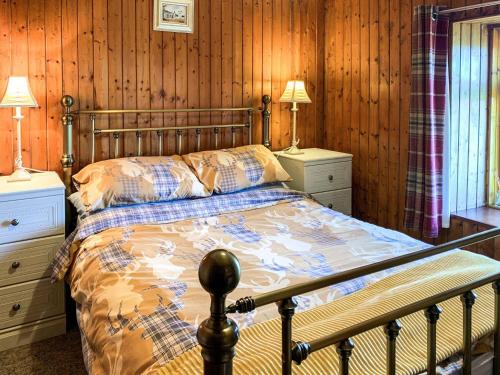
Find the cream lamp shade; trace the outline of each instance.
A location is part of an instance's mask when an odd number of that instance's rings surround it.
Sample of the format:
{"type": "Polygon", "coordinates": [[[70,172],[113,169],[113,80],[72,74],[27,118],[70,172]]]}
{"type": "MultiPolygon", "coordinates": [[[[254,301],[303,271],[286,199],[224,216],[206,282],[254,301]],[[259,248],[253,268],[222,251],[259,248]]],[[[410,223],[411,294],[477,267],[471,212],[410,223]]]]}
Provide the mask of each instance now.
{"type": "Polygon", "coordinates": [[[289,109],[292,113],[292,144],[285,152],[289,154],[301,154],[303,153],[298,147],[300,140],[296,138],[296,124],[297,114],[298,110],[297,103],[310,103],[312,102],[308,95],[306,90],[304,81],[298,80],[292,80],[288,81],[287,85],[281,97],[280,98],[280,102],[292,103],[292,107],[289,109]]]}
{"type": "Polygon", "coordinates": [[[304,81],[292,80],[293,81],[288,81],[287,85],[280,99],[280,102],[299,103],[310,103],[312,102],[308,95],[306,90],[304,81]]]}
{"type": "Polygon", "coordinates": [[[23,117],[21,113],[21,107],[38,107],[37,102],[30,88],[28,78],[24,76],[11,76],[8,81],[6,90],[0,102],[0,108],[15,108],[15,114],[13,117],[17,123],[17,156],[15,160],[15,172],[8,178],[8,182],[26,181],[31,179],[31,174],[24,168],[22,160],[21,131],[21,121],[23,117]]]}
{"type": "Polygon", "coordinates": [[[5,93],[0,102],[0,107],[37,107],[38,105],[36,100],[31,91],[29,84],[28,78],[24,76],[10,76],[8,82],[7,87],[5,93]]]}

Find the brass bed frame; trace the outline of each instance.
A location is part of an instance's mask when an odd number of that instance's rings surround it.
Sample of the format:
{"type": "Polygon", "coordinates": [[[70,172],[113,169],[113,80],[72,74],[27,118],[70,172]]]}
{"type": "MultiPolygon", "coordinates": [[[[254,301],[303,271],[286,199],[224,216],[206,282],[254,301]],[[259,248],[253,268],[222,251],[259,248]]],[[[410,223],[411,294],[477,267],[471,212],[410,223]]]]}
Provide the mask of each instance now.
{"type": "Polygon", "coordinates": [[[271,97],[267,95],[262,96],[262,108],[245,107],[233,108],[196,108],[174,109],[129,109],[71,110],[75,102],[73,97],[65,94],[60,101],[63,107],[62,121],[63,129],[63,154],[61,160],[65,186],[69,194],[71,187],[71,179],[75,159],[73,153],[73,128],[75,119],[87,115],[91,125],[90,133],[91,139],[91,162],[95,162],[95,147],[96,137],[103,134],[112,134],[114,141],[114,157],[119,157],[119,142],[121,134],[135,133],[136,139],[136,155],[140,157],[143,153],[142,146],[142,137],[144,133],[156,133],[158,141],[157,155],[163,155],[163,135],[170,131],[175,131],[176,139],[176,154],[182,154],[183,148],[183,137],[186,131],[195,130],[196,151],[200,151],[202,130],[208,129],[213,131],[215,140],[215,149],[219,148],[220,129],[231,129],[233,148],[236,142],[236,130],[248,128],[248,144],[252,144],[254,117],[254,112],[260,112],[262,116],[262,142],[266,147],[271,148],[270,129],[270,109],[271,97]],[[220,112],[247,113],[247,121],[242,123],[174,126],[170,126],[143,128],[139,127],[129,128],[100,129],[96,127],[96,118],[102,116],[131,114],[178,113],[211,113],[220,112]]]}
{"type": "MultiPolygon", "coordinates": [[[[352,337],[377,327],[383,326],[387,339],[387,375],[396,375],[396,345],[398,334],[402,328],[399,319],[407,315],[423,310],[427,323],[427,370],[429,375],[436,375],[436,325],[442,310],[437,304],[460,295],[463,306],[463,341],[464,355],[463,374],[471,375],[472,358],[471,343],[472,310],[476,297],[473,290],[491,282],[495,292],[495,320],[493,374],[500,374],[500,273],[471,282],[397,309],[344,330],[326,335],[309,342],[295,342],[292,338],[292,321],[296,306],[293,297],[401,265],[500,236],[500,227],[489,230],[443,244],[347,271],[251,297],[242,298],[226,307],[226,296],[238,286],[241,271],[238,260],[230,251],[221,249],[212,251],[203,258],[199,268],[199,279],[202,286],[211,296],[210,316],[199,325],[197,336],[203,358],[205,374],[224,375],[232,374],[235,349],[239,335],[238,325],[226,314],[250,312],[265,305],[276,303],[282,322],[282,374],[288,375],[292,374],[292,364],[300,365],[312,353],[332,345],[336,345],[342,375],[349,375],[349,360],[354,348],[352,337]]],[[[248,128],[248,143],[252,144],[252,132],[254,113],[260,112],[262,116],[262,139],[265,146],[271,148],[270,129],[270,96],[265,95],[262,100],[262,107],[183,109],[134,109],[72,110],[74,99],[66,94],[61,101],[64,110],[62,120],[64,132],[63,155],[61,159],[67,195],[71,192],[71,179],[74,160],[72,148],[74,119],[87,114],[91,123],[91,146],[92,162],[95,157],[95,138],[101,134],[113,134],[115,157],[119,154],[119,138],[122,133],[136,132],[136,155],[142,155],[141,138],[144,132],[156,132],[158,139],[158,156],[163,154],[163,132],[176,131],[176,152],[182,154],[183,135],[186,130],[196,130],[196,150],[200,150],[201,129],[212,129],[215,136],[215,149],[219,144],[219,129],[231,128],[233,147],[235,143],[235,131],[244,128],[248,128]],[[96,128],[96,117],[104,115],[154,113],[174,113],[179,112],[241,112],[247,114],[247,122],[231,124],[172,126],[149,128],[132,128],[100,129],[96,128]]]]}

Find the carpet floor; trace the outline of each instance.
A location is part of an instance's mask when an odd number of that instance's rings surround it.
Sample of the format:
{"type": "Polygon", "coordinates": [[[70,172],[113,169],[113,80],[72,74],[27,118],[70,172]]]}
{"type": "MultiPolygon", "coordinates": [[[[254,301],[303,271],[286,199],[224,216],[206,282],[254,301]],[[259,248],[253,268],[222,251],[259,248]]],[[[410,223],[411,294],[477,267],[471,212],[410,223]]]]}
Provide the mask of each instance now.
{"type": "Polygon", "coordinates": [[[0,352],[0,375],[85,375],[86,373],[83,361],[81,347],[79,330],[71,330],[66,335],[60,336],[0,352]]]}

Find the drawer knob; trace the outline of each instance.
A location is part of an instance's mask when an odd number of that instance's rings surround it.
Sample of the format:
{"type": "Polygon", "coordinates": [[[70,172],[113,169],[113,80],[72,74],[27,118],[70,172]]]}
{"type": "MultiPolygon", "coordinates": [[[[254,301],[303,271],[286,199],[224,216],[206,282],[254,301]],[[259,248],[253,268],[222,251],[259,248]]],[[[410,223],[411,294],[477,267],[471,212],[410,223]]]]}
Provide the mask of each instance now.
{"type": "Polygon", "coordinates": [[[15,226],[17,226],[19,224],[19,220],[17,219],[13,219],[10,221],[10,225],[15,226]]]}
{"type": "Polygon", "coordinates": [[[18,303],[17,303],[13,305],[12,308],[13,311],[19,311],[21,307],[22,306],[18,303]]]}
{"type": "Polygon", "coordinates": [[[328,208],[331,209],[333,208],[333,204],[331,202],[329,205],[328,203],[328,208]]]}
{"type": "Polygon", "coordinates": [[[333,181],[333,175],[329,175],[328,177],[329,181],[333,181]]]}
{"type": "Polygon", "coordinates": [[[20,267],[20,262],[18,261],[14,261],[11,266],[12,269],[16,269],[20,267]]]}

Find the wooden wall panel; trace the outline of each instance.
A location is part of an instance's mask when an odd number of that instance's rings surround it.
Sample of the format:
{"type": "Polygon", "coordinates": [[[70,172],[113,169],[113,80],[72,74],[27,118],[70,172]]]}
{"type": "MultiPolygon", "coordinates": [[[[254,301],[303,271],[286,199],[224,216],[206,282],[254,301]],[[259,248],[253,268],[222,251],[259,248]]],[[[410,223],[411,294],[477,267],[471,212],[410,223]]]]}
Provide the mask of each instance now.
{"type": "MultiPolygon", "coordinates": [[[[47,125],[47,135],[46,139],[47,147],[47,167],[51,170],[58,170],[60,163],[60,157],[58,154],[62,148],[63,140],[60,136],[60,116],[59,103],[63,92],[62,79],[62,20],[62,2],[59,0],[45,0],[45,27],[46,65],[46,103],[47,125]]],[[[41,137],[43,138],[43,132],[41,137]]]]}
{"type": "Polygon", "coordinates": [[[28,48],[28,75],[32,91],[40,108],[36,111],[31,111],[29,119],[31,126],[29,127],[30,143],[30,147],[27,151],[31,156],[31,164],[33,168],[42,169],[47,168],[47,138],[43,135],[46,131],[47,122],[46,119],[47,104],[46,95],[46,59],[45,36],[45,7],[43,1],[31,1],[29,5],[28,16],[28,37],[29,41],[28,48]]]}
{"type": "MultiPolygon", "coordinates": [[[[62,149],[59,98],[63,92],[75,96],[77,108],[125,107],[166,108],[205,107],[213,105],[260,105],[260,95],[272,94],[272,125],[273,147],[279,149],[288,146],[290,137],[290,116],[288,104],[278,101],[288,79],[305,79],[313,104],[300,106],[298,129],[302,147],[325,147],[353,153],[353,210],[356,217],[393,228],[402,230],[407,162],[407,146],[411,68],[411,24],[413,7],[425,0],[196,0],[195,34],[186,35],[152,31],[152,1],[109,0],[105,2],[93,0],[46,0],[42,9],[39,2],[24,0],[0,0],[0,92],[4,89],[8,76],[14,74],[29,74],[41,108],[25,110],[26,119],[23,126],[23,153],[26,166],[60,170],[59,159],[62,149]],[[32,38],[40,43],[33,46],[32,38]]],[[[202,115],[115,116],[100,121],[97,126],[152,126],[217,121],[234,121],[233,117],[202,115]]],[[[11,110],[1,109],[0,143],[0,173],[6,174],[12,171],[15,137],[11,110]]],[[[81,119],[79,136],[74,141],[77,168],[90,160],[88,131],[89,119],[81,119]]],[[[104,137],[96,143],[98,160],[114,154],[114,140],[104,137]]],[[[136,153],[134,134],[119,143],[119,156],[136,153]]],[[[164,134],[165,153],[175,151],[175,134],[164,134]]],[[[480,0],[438,0],[440,4],[455,7],[480,0]]],[[[478,12],[468,12],[462,16],[495,14],[499,8],[489,8],[478,12]]],[[[153,135],[143,140],[154,152],[157,148],[157,136],[153,135]]],[[[204,137],[203,147],[208,149],[213,143],[213,137],[204,137]]],[[[260,121],[253,135],[256,142],[260,140],[260,121]]],[[[226,133],[224,146],[229,146],[231,135],[226,133]]],[[[239,144],[247,138],[245,134],[237,137],[239,144]]]]}
{"type": "MultiPolygon", "coordinates": [[[[28,75],[41,108],[24,110],[23,137],[23,157],[26,166],[42,169],[60,170],[59,158],[62,152],[62,132],[59,101],[62,94],[70,94],[76,98],[75,108],[178,108],[220,106],[260,106],[262,94],[272,94],[272,121],[273,148],[279,149],[289,145],[290,114],[288,105],[279,103],[279,98],[288,79],[305,79],[313,103],[299,108],[299,132],[302,147],[322,147],[324,135],[324,43],[325,37],[324,0],[196,0],[195,31],[192,35],[152,31],[153,0],[110,0],[106,2],[94,0],[49,0],[41,1],[19,0],[0,1],[0,90],[2,94],[9,74],[28,75]]],[[[111,116],[97,121],[97,127],[144,127],[172,124],[242,121],[230,115],[178,115],[111,116]]],[[[0,140],[4,146],[0,151],[0,175],[12,172],[15,132],[10,109],[1,109],[0,140]]],[[[80,134],[75,140],[76,169],[90,161],[89,118],[84,118],[79,122],[80,134]]],[[[103,135],[96,143],[96,160],[114,156],[114,139],[103,135]]],[[[119,156],[136,154],[135,134],[130,134],[119,142],[119,156]]],[[[152,134],[143,138],[143,149],[157,151],[157,136],[152,134]]],[[[164,135],[165,152],[172,153],[175,149],[174,131],[164,135]]],[[[259,143],[261,127],[260,120],[258,115],[253,140],[259,143]]],[[[223,146],[231,146],[231,134],[228,129],[223,136],[223,146]]],[[[186,151],[193,149],[194,134],[190,134],[186,151]]],[[[246,135],[238,135],[238,143],[246,142],[246,135]]],[[[202,144],[206,148],[210,147],[209,139],[202,144]]],[[[349,53],[341,58],[348,63],[349,53]]]]}
{"type": "MultiPolygon", "coordinates": [[[[25,75],[29,76],[29,62],[28,29],[29,25],[28,0],[22,0],[11,3],[11,49],[11,74],[16,75],[25,75]]],[[[21,138],[22,144],[22,156],[27,165],[31,165],[31,128],[24,125],[21,138]]],[[[29,122],[32,110],[25,110],[23,113],[25,124],[29,122]]],[[[14,132],[14,143],[17,143],[17,136],[14,132]]],[[[9,108],[3,111],[12,112],[9,108]]],[[[42,60],[45,57],[41,56],[42,60]]]]}
{"type": "MultiPolygon", "coordinates": [[[[355,217],[395,229],[404,230],[403,225],[407,164],[409,109],[411,78],[411,32],[413,7],[430,1],[421,0],[325,0],[325,107],[325,147],[339,151],[353,153],[353,212],[355,217]]],[[[480,0],[440,0],[434,3],[451,7],[480,3],[480,0]]],[[[498,6],[457,15],[464,17],[499,14],[498,6]]],[[[482,156],[481,150],[477,150],[470,162],[475,165],[482,156]]],[[[464,187],[482,194],[477,185],[472,182],[464,187]]],[[[478,96],[477,87],[473,94],[477,103],[484,99],[478,96]]],[[[481,68],[474,65],[474,69],[480,77],[481,68]]],[[[420,238],[420,233],[409,233],[420,238]]],[[[475,136],[472,142],[478,143],[475,136]]],[[[475,43],[479,43],[476,35],[475,43]]]]}
{"type": "MultiPolygon", "coordinates": [[[[108,108],[109,92],[108,38],[108,28],[107,3],[97,0],[93,0],[92,8],[93,20],[93,46],[94,86],[94,91],[93,96],[95,108],[108,108]]],[[[109,155],[109,136],[98,137],[96,144],[96,158],[99,160],[109,155]]],[[[96,124],[98,128],[105,129],[109,127],[109,120],[107,116],[96,118],[96,124]]]]}
{"type": "MultiPolygon", "coordinates": [[[[11,28],[12,24],[11,19],[11,11],[10,4],[5,1],[0,1],[0,13],[2,16],[2,22],[0,22],[0,62],[0,87],[6,87],[8,77],[11,73],[11,28]]],[[[0,144],[2,144],[2,151],[0,154],[0,172],[6,173],[12,169],[14,157],[14,138],[13,133],[14,129],[14,125],[10,126],[4,126],[11,121],[12,111],[4,110],[0,110],[0,122],[2,126],[0,129],[0,144]]]]}

